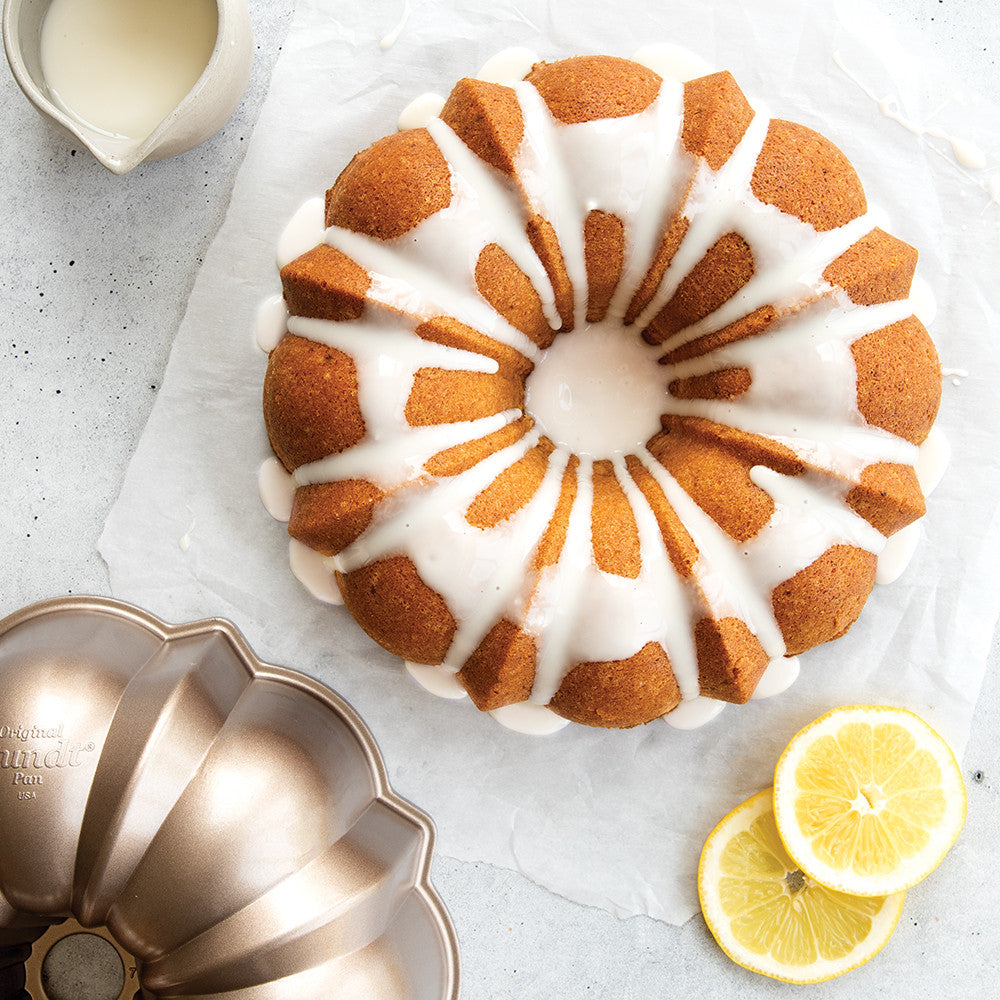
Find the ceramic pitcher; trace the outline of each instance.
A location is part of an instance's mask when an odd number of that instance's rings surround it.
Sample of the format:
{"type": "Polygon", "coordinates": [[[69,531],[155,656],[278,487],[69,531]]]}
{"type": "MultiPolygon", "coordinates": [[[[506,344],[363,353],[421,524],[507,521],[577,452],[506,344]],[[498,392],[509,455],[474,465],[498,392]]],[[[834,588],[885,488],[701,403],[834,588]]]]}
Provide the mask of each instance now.
{"type": "Polygon", "coordinates": [[[211,136],[233,113],[247,85],[252,61],[252,38],[246,0],[217,0],[217,34],[208,62],[190,90],[150,133],[142,138],[126,138],[92,126],[67,111],[57,100],[47,84],[42,68],[41,43],[43,21],[52,0],[4,0],[2,27],[6,54],[17,83],[36,108],[85,144],[102,164],[116,174],[125,173],[144,161],[161,159],[187,151],[211,136]]]}

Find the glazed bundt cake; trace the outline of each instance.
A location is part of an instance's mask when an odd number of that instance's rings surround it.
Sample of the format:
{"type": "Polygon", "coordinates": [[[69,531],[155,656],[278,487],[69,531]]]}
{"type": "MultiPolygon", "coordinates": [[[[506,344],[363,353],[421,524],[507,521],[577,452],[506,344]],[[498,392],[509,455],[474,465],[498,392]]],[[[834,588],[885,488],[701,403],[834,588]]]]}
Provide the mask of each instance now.
{"type": "Polygon", "coordinates": [[[323,240],[280,271],[288,321],[268,360],[263,409],[271,445],[296,484],[288,532],[324,558],[354,619],[383,647],[413,663],[445,665],[483,711],[530,701],[584,725],[628,727],[660,717],[698,696],[741,704],[751,696],[767,665],[839,636],[852,625],[868,597],[886,538],[925,513],[913,462],[939,407],[940,371],[934,345],[907,302],[917,253],[877,225],[852,165],[832,143],[807,127],[757,113],[727,71],[680,83],[620,57],[583,57],[536,65],[517,83],[463,78],[428,125],[387,136],[354,157],[326,195],[323,240]]]}

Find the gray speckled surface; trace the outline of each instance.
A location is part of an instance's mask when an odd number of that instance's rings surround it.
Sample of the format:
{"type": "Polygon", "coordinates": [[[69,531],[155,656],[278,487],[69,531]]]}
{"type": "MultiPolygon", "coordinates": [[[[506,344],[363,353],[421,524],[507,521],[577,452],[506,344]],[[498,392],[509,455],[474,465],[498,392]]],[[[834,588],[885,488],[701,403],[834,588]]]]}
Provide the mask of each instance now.
{"type": "MultiPolygon", "coordinates": [[[[114,178],[31,109],[7,72],[0,73],[0,242],[4,254],[0,274],[0,553],[0,615],[39,599],[66,593],[109,593],[107,575],[95,543],[160,385],[172,341],[202,255],[223,217],[233,182],[291,17],[292,0],[250,0],[256,38],[256,60],[250,89],[232,121],[208,143],[181,157],[114,178]]],[[[643,918],[625,920],[557,898],[514,873],[437,857],[434,878],[455,919],[463,950],[463,996],[473,1000],[504,997],[769,996],[803,991],[756,977],[733,966],[712,943],[700,916],[677,928],[643,918]]],[[[967,830],[934,879],[913,889],[895,936],[877,961],[843,979],[810,989],[815,997],[985,997],[995,995],[1000,963],[997,874],[1000,869],[1000,684],[997,677],[1000,649],[996,638],[963,766],[970,794],[967,830]]],[[[895,22],[924,32],[973,88],[999,103],[997,0],[877,0],[895,22]]]]}

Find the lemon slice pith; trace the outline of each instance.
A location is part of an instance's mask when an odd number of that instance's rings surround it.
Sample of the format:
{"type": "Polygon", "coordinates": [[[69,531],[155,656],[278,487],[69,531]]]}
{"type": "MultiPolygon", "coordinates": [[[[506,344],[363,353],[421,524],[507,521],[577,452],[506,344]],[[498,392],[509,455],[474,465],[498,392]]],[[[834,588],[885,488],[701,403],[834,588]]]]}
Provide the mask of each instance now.
{"type": "Polygon", "coordinates": [[[847,706],[831,711],[800,731],[782,754],[775,771],[774,810],[778,831],[791,858],[817,882],[856,896],[884,896],[911,887],[936,868],[961,831],[966,813],[966,794],[959,767],[947,743],[919,717],[904,709],[885,706],[847,706]]]}
{"type": "Polygon", "coordinates": [[[711,932],[727,955],[746,969],[791,983],[812,983],[827,980],[858,967],[880,951],[892,934],[901,913],[905,892],[886,897],[857,898],[826,888],[805,875],[786,853],[776,828],[772,807],[772,789],[765,789],[735,808],[716,827],[705,843],[699,866],[698,887],[702,911],[711,932]]]}

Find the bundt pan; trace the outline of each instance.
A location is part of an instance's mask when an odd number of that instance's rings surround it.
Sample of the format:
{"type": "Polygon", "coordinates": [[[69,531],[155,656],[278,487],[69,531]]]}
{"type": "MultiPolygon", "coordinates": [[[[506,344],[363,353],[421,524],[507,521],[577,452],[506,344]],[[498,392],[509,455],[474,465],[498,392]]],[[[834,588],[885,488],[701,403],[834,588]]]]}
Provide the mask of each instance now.
{"type": "Polygon", "coordinates": [[[380,752],[364,723],[340,697],[307,676],[260,662],[233,626],[217,619],[172,627],[133,607],[100,598],[66,598],[36,604],[0,621],[0,1000],[120,1000],[185,997],[237,1000],[358,1000],[375,997],[455,1000],[458,995],[458,956],[454,930],[428,876],[434,833],[429,817],[391,791],[380,752]],[[73,955],[88,941],[106,952],[88,983],[73,955]]]}

